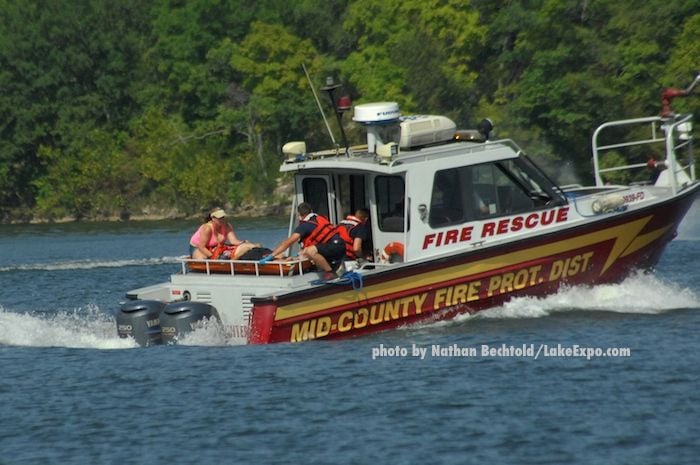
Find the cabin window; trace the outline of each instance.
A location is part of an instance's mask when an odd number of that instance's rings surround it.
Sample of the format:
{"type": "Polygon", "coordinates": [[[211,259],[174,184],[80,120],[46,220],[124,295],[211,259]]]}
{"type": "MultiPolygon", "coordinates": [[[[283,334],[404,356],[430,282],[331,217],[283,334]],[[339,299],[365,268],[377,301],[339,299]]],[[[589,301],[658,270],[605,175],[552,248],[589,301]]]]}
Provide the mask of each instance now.
{"type": "Polygon", "coordinates": [[[375,188],[378,218],[379,220],[379,230],[386,232],[403,232],[404,228],[405,198],[404,181],[401,176],[377,176],[375,179],[375,188]]]}
{"type": "Polygon", "coordinates": [[[325,178],[308,177],[303,179],[302,184],[302,188],[304,201],[308,202],[313,209],[313,211],[330,219],[328,200],[328,187],[325,178]]]}
{"type": "Polygon", "coordinates": [[[505,215],[534,210],[535,204],[528,194],[529,190],[526,185],[525,177],[511,160],[509,161],[474,166],[475,176],[474,190],[485,206],[480,209],[478,217],[488,217],[505,215]]]}
{"type": "Polygon", "coordinates": [[[429,212],[429,224],[434,227],[439,227],[462,222],[466,219],[463,196],[465,192],[470,190],[462,187],[463,182],[462,178],[465,173],[464,170],[455,169],[437,171],[434,177],[432,194],[431,199],[431,206],[429,212]]]}
{"type": "Polygon", "coordinates": [[[552,189],[545,189],[541,186],[547,181],[541,177],[538,183],[536,171],[532,172],[526,164],[515,159],[501,162],[461,167],[437,171],[434,176],[432,193],[428,220],[431,227],[437,228],[491,217],[507,215],[534,210],[551,200],[552,189]]]}
{"type": "Polygon", "coordinates": [[[340,204],[341,211],[339,217],[343,218],[348,215],[353,213],[360,208],[368,208],[366,197],[365,182],[365,177],[362,175],[337,175],[338,185],[336,194],[340,204]]]}
{"type": "Polygon", "coordinates": [[[499,210],[506,214],[511,214],[529,211],[547,206],[566,204],[566,200],[560,193],[560,189],[539,170],[529,158],[524,156],[519,158],[496,163],[496,167],[501,173],[501,180],[497,185],[499,210]]]}
{"type": "Polygon", "coordinates": [[[561,190],[554,181],[552,181],[528,156],[524,155],[519,158],[510,162],[513,165],[512,172],[517,174],[523,181],[527,195],[538,205],[563,205],[567,203],[566,199],[561,190]]]}

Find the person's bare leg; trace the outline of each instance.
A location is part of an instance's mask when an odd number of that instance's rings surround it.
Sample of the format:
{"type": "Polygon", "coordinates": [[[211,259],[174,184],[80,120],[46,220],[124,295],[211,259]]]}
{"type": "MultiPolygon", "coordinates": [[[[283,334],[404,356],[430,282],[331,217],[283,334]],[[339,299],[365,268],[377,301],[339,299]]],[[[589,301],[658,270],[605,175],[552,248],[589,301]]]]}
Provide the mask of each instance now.
{"type": "Polygon", "coordinates": [[[237,259],[246,253],[254,248],[259,247],[260,247],[260,244],[245,242],[237,246],[234,252],[234,257],[233,255],[232,259],[237,259]]]}
{"type": "Polygon", "coordinates": [[[207,259],[207,258],[199,249],[195,249],[192,254],[192,259],[202,260],[203,259],[207,259]]]}
{"type": "Polygon", "coordinates": [[[332,268],[324,256],[320,254],[315,246],[311,246],[304,249],[302,253],[314,262],[320,269],[324,271],[331,272],[332,268]]]}

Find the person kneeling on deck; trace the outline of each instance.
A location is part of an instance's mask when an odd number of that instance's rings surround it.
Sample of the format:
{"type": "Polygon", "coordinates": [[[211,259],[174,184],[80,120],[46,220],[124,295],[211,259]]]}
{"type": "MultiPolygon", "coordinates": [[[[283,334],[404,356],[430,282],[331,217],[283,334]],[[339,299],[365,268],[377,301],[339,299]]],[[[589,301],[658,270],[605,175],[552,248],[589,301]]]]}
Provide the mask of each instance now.
{"type": "Polygon", "coordinates": [[[369,229],[366,222],[369,217],[369,211],[364,208],[358,208],[354,215],[348,215],[345,219],[341,221],[337,228],[338,232],[345,243],[346,249],[345,253],[348,260],[372,260],[371,252],[365,252],[365,246],[369,240],[369,229]]]}
{"type": "Polygon", "coordinates": [[[190,249],[192,259],[199,259],[220,258],[213,256],[218,247],[225,245],[226,241],[230,246],[230,259],[237,259],[247,252],[256,247],[260,247],[260,244],[252,243],[237,238],[232,225],[225,221],[226,215],[223,209],[217,207],[210,212],[205,220],[206,222],[200,226],[190,239],[190,249]]]}
{"type": "Polygon", "coordinates": [[[334,227],[327,218],[314,212],[308,202],[302,202],[297,208],[299,224],[288,238],[284,240],[267,256],[262,259],[260,263],[265,263],[275,258],[282,258],[278,256],[296,242],[300,242],[302,247],[300,257],[306,257],[313,261],[319,269],[325,272],[324,279],[335,277],[333,270],[341,263],[345,253],[345,243],[334,227]]]}

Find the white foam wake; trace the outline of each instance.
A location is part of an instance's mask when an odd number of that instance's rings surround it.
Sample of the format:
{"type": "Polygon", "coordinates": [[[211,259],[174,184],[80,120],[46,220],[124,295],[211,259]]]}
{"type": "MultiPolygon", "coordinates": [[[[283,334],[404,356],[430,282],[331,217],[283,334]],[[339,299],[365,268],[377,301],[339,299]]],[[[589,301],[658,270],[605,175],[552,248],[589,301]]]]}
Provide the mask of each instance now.
{"type": "MultiPolygon", "coordinates": [[[[110,349],[122,349],[140,347],[132,338],[123,339],[118,337],[115,318],[99,310],[96,306],[72,311],[59,311],[55,313],[17,313],[5,310],[0,305],[0,345],[27,347],[52,347],[110,349]]],[[[212,324],[199,327],[184,336],[178,341],[178,345],[197,346],[217,346],[240,345],[246,342],[241,338],[227,335],[219,324],[212,324]]]]}
{"type": "Polygon", "coordinates": [[[546,316],[556,312],[577,311],[603,311],[625,313],[656,314],[678,309],[700,308],[700,297],[691,290],[672,283],[664,282],[655,275],[639,273],[628,278],[620,284],[600,285],[591,287],[581,286],[561,289],[558,293],[545,297],[523,297],[513,299],[502,306],[478,313],[473,316],[460,317],[460,319],[471,318],[533,318],[546,316]]]}
{"type": "MultiPolygon", "coordinates": [[[[456,322],[477,318],[493,318],[508,319],[545,317],[554,313],[572,311],[602,311],[628,313],[655,314],[677,309],[700,308],[700,297],[691,290],[672,283],[664,282],[654,275],[640,273],[619,284],[590,287],[581,286],[563,289],[557,294],[542,298],[530,297],[515,298],[502,306],[480,312],[475,315],[463,315],[456,318],[456,322]]],[[[59,347],[105,349],[119,349],[139,347],[132,339],[120,339],[117,334],[114,317],[101,311],[95,306],[70,312],[64,311],[53,313],[17,313],[5,310],[0,305],[0,345],[35,347],[59,347]]],[[[243,341],[225,334],[218,325],[208,325],[186,335],[177,344],[193,346],[216,346],[239,345],[243,341]]],[[[436,326],[453,324],[453,322],[439,322],[431,324],[436,326]]]]}
{"type": "Polygon", "coordinates": [[[245,344],[245,339],[238,337],[235,338],[227,335],[220,324],[208,324],[198,327],[193,331],[186,334],[177,341],[177,345],[196,346],[217,346],[240,345],[245,344]]]}
{"type": "Polygon", "coordinates": [[[113,318],[101,312],[95,307],[91,307],[84,311],[67,312],[63,311],[51,314],[43,313],[17,313],[6,311],[0,306],[0,345],[7,345],[29,347],[57,347],[80,348],[113,349],[136,347],[138,345],[132,340],[119,338],[116,332],[116,325],[113,318]]]}
{"type": "Polygon", "coordinates": [[[71,260],[46,263],[22,264],[0,267],[0,272],[25,271],[29,271],[40,270],[44,271],[65,270],[90,269],[99,268],[115,268],[131,266],[147,266],[178,263],[179,257],[161,257],[159,258],[129,259],[121,260],[94,260],[90,259],[84,260],[71,260]]]}

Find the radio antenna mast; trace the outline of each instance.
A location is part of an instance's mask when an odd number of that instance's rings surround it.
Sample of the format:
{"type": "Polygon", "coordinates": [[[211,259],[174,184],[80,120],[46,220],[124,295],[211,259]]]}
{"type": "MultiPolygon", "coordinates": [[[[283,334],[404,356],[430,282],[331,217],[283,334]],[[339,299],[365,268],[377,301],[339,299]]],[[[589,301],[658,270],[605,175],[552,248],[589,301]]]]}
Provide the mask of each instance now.
{"type": "Polygon", "coordinates": [[[316,102],[325,124],[328,132],[333,144],[335,148],[339,147],[334,137],[318,97],[316,93],[308,72],[304,64],[302,62],[302,67],[304,71],[310,86],[316,102]]]}

